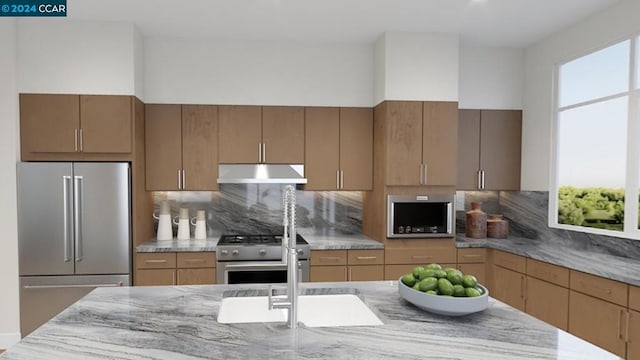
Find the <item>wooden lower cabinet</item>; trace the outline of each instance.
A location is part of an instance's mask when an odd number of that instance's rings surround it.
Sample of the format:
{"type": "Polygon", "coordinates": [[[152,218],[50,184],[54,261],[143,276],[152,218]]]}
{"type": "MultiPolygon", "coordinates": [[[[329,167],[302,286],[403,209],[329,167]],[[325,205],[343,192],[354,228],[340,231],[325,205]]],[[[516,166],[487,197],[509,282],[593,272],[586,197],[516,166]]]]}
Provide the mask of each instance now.
{"type": "Polygon", "coordinates": [[[492,286],[490,294],[493,297],[522,311],[525,311],[525,287],[526,277],[524,274],[498,266],[493,265],[493,277],[492,286]]]}
{"type": "Polygon", "coordinates": [[[347,281],[347,270],[346,266],[310,266],[310,282],[340,282],[347,281]]]}
{"type": "Polygon", "coordinates": [[[348,281],[376,281],[380,280],[384,278],[384,265],[359,265],[357,266],[348,266],[348,281]]]}
{"type": "Polygon", "coordinates": [[[569,317],[568,326],[569,332],[611,352],[621,357],[625,357],[626,349],[626,345],[623,326],[625,324],[627,311],[624,307],[607,302],[591,296],[585,295],[575,291],[570,291],[569,300],[569,317]]]}
{"type": "Polygon", "coordinates": [[[185,285],[216,284],[216,278],[215,266],[216,258],[214,252],[184,252],[178,253],[173,252],[169,253],[136,253],[136,269],[134,273],[134,285],[139,286],[172,285],[185,285]]]}
{"type": "Polygon", "coordinates": [[[633,310],[629,310],[628,317],[629,315],[627,332],[626,336],[628,341],[627,346],[627,360],[640,360],[640,312],[633,310]]]}
{"type": "Polygon", "coordinates": [[[525,312],[535,317],[561,329],[567,331],[568,327],[569,289],[531,277],[527,277],[526,284],[526,291],[525,312]]]}
{"type": "Polygon", "coordinates": [[[475,276],[479,283],[485,286],[488,286],[486,280],[486,264],[482,263],[463,263],[456,266],[456,267],[465,274],[469,274],[475,276]]]}
{"type": "Polygon", "coordinates": [[[174,285],[176,280],[176,269],[138,269],[135,273],[135,286],[151,286],[170,285],[174,285]]]}

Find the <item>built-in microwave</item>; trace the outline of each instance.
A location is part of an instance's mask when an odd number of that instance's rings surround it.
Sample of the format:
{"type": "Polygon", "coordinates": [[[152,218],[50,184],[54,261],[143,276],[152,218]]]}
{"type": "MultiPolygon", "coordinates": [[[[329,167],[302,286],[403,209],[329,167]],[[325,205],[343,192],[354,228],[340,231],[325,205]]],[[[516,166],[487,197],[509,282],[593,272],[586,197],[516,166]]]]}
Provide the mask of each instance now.
{"type": "Polygon", "coordinates": [[[454,235],[455,221],[454,203],[455,199],[455,195],[388,195],[387,202],[387,238],[414,238],[437,237],[449,237],[454,235]]]}

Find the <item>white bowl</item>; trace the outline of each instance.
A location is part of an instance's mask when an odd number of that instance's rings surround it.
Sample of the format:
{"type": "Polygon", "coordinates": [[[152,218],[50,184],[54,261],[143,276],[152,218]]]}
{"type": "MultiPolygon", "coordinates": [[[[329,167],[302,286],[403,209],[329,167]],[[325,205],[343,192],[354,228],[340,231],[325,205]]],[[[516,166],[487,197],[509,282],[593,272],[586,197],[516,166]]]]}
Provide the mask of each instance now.
{"type": "Polygon", "coordinates": [[[400,277],[398,283],[399,293],[401,297],[421,309],[437,314],[451,316],[461,316],[485,310],[488,306],[489,292],[487,288],[479,284],[477,285],[482,288],[484,292],[481,296],[473,297],[448,297],[425,293],[414,289],[403,284],[400,277]]]}

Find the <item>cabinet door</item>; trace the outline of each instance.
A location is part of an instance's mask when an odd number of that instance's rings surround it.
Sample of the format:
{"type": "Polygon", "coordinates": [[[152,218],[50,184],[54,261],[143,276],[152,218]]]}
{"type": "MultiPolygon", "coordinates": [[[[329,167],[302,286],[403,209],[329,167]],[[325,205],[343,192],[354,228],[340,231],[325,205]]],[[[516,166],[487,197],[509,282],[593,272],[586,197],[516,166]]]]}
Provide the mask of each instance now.
{"type": "Polygon", "coordinates": [[[525,307],[525,275],[520,273],[497,266],[493,266],[493,279],[491,291],[491,296],[520,310],[524,311],[525,307]]]}
{"type": "Polygon", "coordinates": [[[132,149],[132,97],[121,95],[82,95],[80,98],[80,109],[81,129],[80,146],[82,152],[89,153],[130,153],[132,149]]]}
{"type": "Polygon", "coordinates": [[[182,167],[184,174],[182,188],[185,190],[206,190],[213,191],[218,189],[217,179],[218,175],[218,134],[217,127],[218,123],[216,106],[200,105],[182,105],[182,167]]]}
{"type": "Polygon", "coordinates": [[[134,281],[136,286],[149,286],[172,285],[176,284],[176,269],[154,269],[150,270],[144,269],[146,270],[135,270],[135,277],[134,281]]]}
{"type": "Polygon", "coordinates": [[[335,190],[338,188],[339,176],[340,142],[340,121],[338,108],[320,107],[311,107],[305,109],[305,173],[308,182],[305,186],[305,190],[335,190]]]}
{"type": "Polygon", "coordinates": [[[479,188],[478,179],[478,172],[480,168],[480,110],[473,110],[459,109],[458,136],[457,142],[458,146],[457,159],[457,189],[462,190],[475,190],[479,188]]]}
{"type": "Polygon", "coordinates": [[[384,265],[359,265],[357,266],[349,266],[348,271],[348,281],[380,281],[384,279],[384,265]]]}
{"type": "MultiPolygon", "coordinates": [[[[465,274],[469,274],[475,276],[479,283],[485,286],[488,286],[486,279],[486,263],[461,263],[457,265],[457,268],[465,274]]],[[[490,295],[493,296],[493,294],[490,295]]]]}
{"type": "Polygon", "coordinates": [[[181,184],[181,173],[182,143],[181,105],[157,104],[151,104],[145,106],[145,122],[146,188],[148,191],[165,190],[179,190],[179,181],[181,184]]]}
{"type": "Polygon", "coordinates": [[[190,268],[186,269],[177,269],[177,285],[195,285],[214,284],[216,283],[215,270],[214,268],[190,268]]]}
{"type": "Polygon", "coordinates": [[[609,351],[624,358],[626,350],[626,345],[622,328],[625,321],[626,310],[624,307],[617,305],[586,295],[574,291],[570,291],[569,300],[569,332],[609,351]]]}
{"type": "Polygon", "coordinates": [[[340,282],[347,281],[347,266],[310,266],[310,282],[340,282]]]}
{"type": "Polygon", "coordinates": [[[423,102],[423,141],[422,154],[424,170],[424,185],[442,185],[455,186],[457,181],[457,157],[458,117],[458,102],[423,102]]]}
{"type": "Polygon", "coordinates": [[[402,265],[384,265],[384,280],[398,280],[403,274],[411,273],[414,267],[419,266],[414,264],[406,264],[402,265]]]}
{"type": "Polygon", "coordinates": [[[218,149],[219,163],[223,164],[236,163],[255,164],[260,162],[259,156],[262,133],[261,121],[262,117],[262,108],[259,106],[219,106],[218,121],[219,119],[218,136],[218,149]]]}
{"type": "Polygon", "coordinates": [[[525,311],[529,314],[554,326],[566,331],[568,326],[569,289],[544,281],[536,279],[531,277],[527,277],[526,284],[526,298],[525,311]]]}
{"type": "Polygon", "coordinates": [[[71,153],[79,151],[78,132],[80,127],[79,118],[79,96],[75,95],[29,94],[20,94],[20,121],[21,149],[23,160],[30,159],[28,154],[39,153],[71,153]]]}
{"type": "Polygon", "coordinates": [[[341,183],[341,189],[346,190],[372,190],[373,162],[373,111],[369,108],[340,108],[340,157],[341,183]]]}
{"type": "Polygon", "coordinates": [[[399,185],[420,185],[421,175],[422,151],[422,102],[406,101],[390,101],[386,103],[385,125],[386,129],[386,159],[390,159],[386,162],[386,185],[390,186],[399,185]]]}
{"type": "Polygon", "coordinates": [[[304,107],[264,106],[262,116],[262,124],[263,162],[273,164],[304,164],[304,144],[305,140],[304,117],[304,107]]]}
{"type": "Polygon", "coordinates": [[[629,324],[627,330],[627,337],[628,341],[627,346],[627,360],[640,360],[640,312],[632,310],[629,310],[629,324]]]}
{"type": "Polygon", "coordinates": [[[480,168],[484,171],[484,188],[488,190],[520,190],[521,157],[521,126],[522,112],[518,110],[481,110],[480,168]]]}

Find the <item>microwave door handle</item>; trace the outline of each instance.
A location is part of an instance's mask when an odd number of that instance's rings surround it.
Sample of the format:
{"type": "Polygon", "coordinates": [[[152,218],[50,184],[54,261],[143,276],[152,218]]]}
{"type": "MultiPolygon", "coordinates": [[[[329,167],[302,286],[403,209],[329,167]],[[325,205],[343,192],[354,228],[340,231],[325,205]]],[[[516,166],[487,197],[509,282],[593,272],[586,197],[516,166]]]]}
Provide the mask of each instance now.
{"type": "Polygon", "coordinates": [[[452,206],[453,206],[451,202],[450,202],[448,203],[447,204],[447,234],[452,234],[452,229],[453,215],[452,206]]]}

